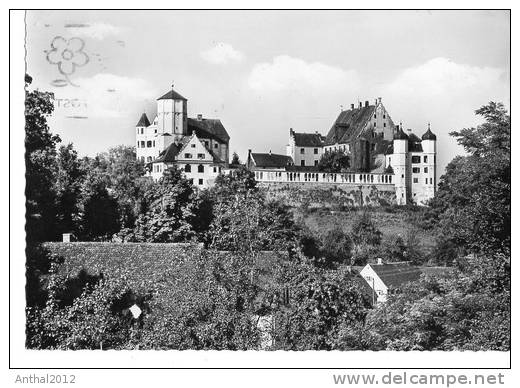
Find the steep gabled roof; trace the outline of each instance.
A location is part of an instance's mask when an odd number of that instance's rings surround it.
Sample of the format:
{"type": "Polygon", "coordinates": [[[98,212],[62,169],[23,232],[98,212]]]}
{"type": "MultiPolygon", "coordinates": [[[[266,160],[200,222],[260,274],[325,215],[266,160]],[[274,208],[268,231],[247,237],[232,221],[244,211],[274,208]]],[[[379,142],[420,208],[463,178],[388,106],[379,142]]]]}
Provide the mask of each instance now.
{"type": "Polygon", "coordinates": [[[299,133],[293,132],[294,139],[296,147],[322,147],[324,143],[324,138],[321,134],[317,133],[299,133]]]}
{"type": "Polygon", "coordinates": [[[409,132],[408,137],[408,148],[410,152],[423,152],[422,143],[421,145],[421,140],[418,136],[411,132],[409,132]]]}
{"type": "Polygon", "coordinates": [[[143,113],[140,118],[137,124],[136,123],[136,127],[146,127],[150,126],[150,123],[146,114],[147,113],[143,113]]]}
{"type": "Polygon", "coordinates": [[[179,153],[190,140],[190,137],[183,137],[179,142],[175,142],[171,144],[158,155],[160,156],[151,162],[156,163],[160,162],[167,163],[172,163],[176,161],[176,157],[179,153]]]}
{"type": "Polygon", "coordinates": [[[359,137],[366,125],[373,115],[376,107],[372,105],[354,109],[343,111],[340,114],[326,136],[325,145],[333,145],[337,143],[343,144],[359,137]]]}
{"type": "Polygon", "coordinates": [[[194,131],[198,138],[212,138],[224,143],[228,143],[230,138],[230,137],[220,120],[216,119],[200,119],[188,118],[188,134],[191,135],[194,131]]]}
{"type": "Polygon", "coordinates": [[[293,160],[290,156],[268,153],[251,153],[251,156],[254,162],[256,167],[260,167],[273,168],[277,167],[280,168],[293,164],[293,160]]]}
{"type": "Polygon", "coordinates": [[[407,263],[386,263],[384,264],[370,264],[370,266],[387,287],[397,288],[401,286],[405,283],[418,280],[421,275],[421,268],[413,266],[407,263]]]}
{"type": "Polygon", "coordinates": [[[172,89],[162,96],[157,99],[158,100],[169,99],[178,100],[182,100],[187,101],[187,99],[172,89]]]}

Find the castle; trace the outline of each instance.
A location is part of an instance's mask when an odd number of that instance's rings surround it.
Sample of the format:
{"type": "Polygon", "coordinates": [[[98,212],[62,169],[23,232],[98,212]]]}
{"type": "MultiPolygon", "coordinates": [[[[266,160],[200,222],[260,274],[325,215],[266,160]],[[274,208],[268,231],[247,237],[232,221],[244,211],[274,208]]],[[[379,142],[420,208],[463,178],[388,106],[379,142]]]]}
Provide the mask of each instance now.
{"type": "Polygon", "coordinates": [[[165,170],[175,165],[182,170],[187,178],[192,180],[194,185],[201,188],[206,188],[211,186],[216,178],[228,164],[229,156],[229,135],[219,119],[205,119],[200,114],[195,118],[189,118],[187,114],[187,99],[172,89],[157,99],[157,113],[151,124],[145,112],[142,114],[136,126],[136,157],[148,165],[148,174],[156,180],[162,176],[165,170]]]}
{"type": "MultiPolygon", "coordinates": [[[[404,131],[401,124],[395,125],[383,104],[381,98],[377,98],[372,106],[368,101],[351,104],[350,110],[342,110],[325,137],[318,133],[297,133],[291,127],[285,155],[269,153],[254,153],[249,149],[246,166],[255,173],[257,181],[265,183],[325,183],[355,187],[376,185],[394,189],[396,203],[402,205],[410,203],[423,204],[434,196],[436,189],[436,138],[429,126],[420,138],[409,129],[404,131]],[[323,155],[331,152],[340,152],[349,158],[349,166],[336,173],[320,171],[319,162],[323,155]]],[[[199,114],[196,119],[187,116],[187,99],[172,89],[157,100],[157,113],[151,124],[144,112],[136,125],[136,156],[148,165],[148,174],[158,180],[166,169],[176,165],[199,188],[209,188],[219,174],[229,172],[229,135],[219,119],[205,119],[199,114]]]]}

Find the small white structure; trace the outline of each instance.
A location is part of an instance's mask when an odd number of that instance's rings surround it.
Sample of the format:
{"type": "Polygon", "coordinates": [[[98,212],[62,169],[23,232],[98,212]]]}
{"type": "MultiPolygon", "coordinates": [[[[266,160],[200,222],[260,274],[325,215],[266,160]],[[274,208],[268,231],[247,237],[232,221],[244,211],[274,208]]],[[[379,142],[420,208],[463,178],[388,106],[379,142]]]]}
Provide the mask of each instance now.
{"type": "Polygon", "coordinates": [[[371,288],[373,293],[373,304],[377,303],[386,302],[388,294],[399,291],[400,287],[406,283],[418,280],[420,278],[421,272],[420,268],[411,265],[407,262],[383,263],[382,259],[378,259],[377,264],[367,264],[359,273],[371,288]]]}

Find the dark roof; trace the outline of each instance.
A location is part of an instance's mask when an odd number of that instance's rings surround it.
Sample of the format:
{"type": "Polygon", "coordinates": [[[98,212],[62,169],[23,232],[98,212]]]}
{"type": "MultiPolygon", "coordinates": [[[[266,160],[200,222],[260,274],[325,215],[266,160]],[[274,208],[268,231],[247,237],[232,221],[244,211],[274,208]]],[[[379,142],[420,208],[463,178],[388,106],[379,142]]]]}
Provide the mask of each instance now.
{"type": "Polygon", "coordinates": [[[394,140],[406,140],[408,139],[408,135],[400,128],[394,136],[394,140]]]}
{"type": "Polygon", "coordinates": [[[422,140],[436,140],[436,135],[428,128],[427,132],[422,135],[422,140]]]}
{"type": "Polygon", "coordinates": [[[301,172],[320,172],[318,166],[303,166],[293,165],[290,165],[286,166],[286,171],[301,172]]]}
{"type": "Polygon", "coordinates": [[[148,118],[146,114],[147,113],[143,113],[140,118],[137,124],[136,123],[136,127],[146,127],[150,126],[150,123],[148,118]]]}
{"type": "Polygon", "coordinates": [[[364,106],[360,108],[343,111],[340,114],[326,136],[325,145],[332,145],[338,143],[345,143],[360,136],[367,123],[373,115],[375,108],[374,104],[368,106],[364,106]]]}
{"type": "Polygon", "coordinates": [[[407,263],[387,263],[383,264],[369,264],[374,271],[384,283],[388,287],[399,287],[405,283],[417,280],[420,278],[421,273],[421,269],[418,267],[412,266],[407,263]]]}
{"type": "Polygon", "coordinates": [[[421,142],[421,140],[418,136],[413,133],[409,132],[408,137],[408,148],[410,152],[422,152],[423,150],[421,142]]]}
{"type": "Polygon", "coordinates": [[[167,163],[175,162],[175,158],[184,146],[190,139],[190,137],[184,137],[179,143],[175,142],[171,144],[159,154],[158,158],[152,161],[152,163],[156,163],[160,162],[167,163]]]}
{"type": "Polygon", "coordinates": [[[165,94],[156,100],[169,99],[178,100],[182,100],[187,101],[187,99],[172,89],[165,94]]]}
{"type": "Polygon", "coordinates": [[[318,133],[300,133],[292,132],[293,136],[294,136],[295,146],[300,147],[322,147],[324,142],[324,137],[318,133]]]}
{"type": "Polygon", "coordinates": [[[194,131],[198,138],[212,138],[224,143],[228,143],[230,138],[226,130],[219,119],[200,119],[188,118],[188,134],[191,135],[194,131]]]}
{"type": "Polygon", "coordinates": [[[256,167],[264,167],[268,168],[279,167],[285,167],[294,163],[290,156],[268,153],[251,153],[251,156],[254,162],[256,167]]]}

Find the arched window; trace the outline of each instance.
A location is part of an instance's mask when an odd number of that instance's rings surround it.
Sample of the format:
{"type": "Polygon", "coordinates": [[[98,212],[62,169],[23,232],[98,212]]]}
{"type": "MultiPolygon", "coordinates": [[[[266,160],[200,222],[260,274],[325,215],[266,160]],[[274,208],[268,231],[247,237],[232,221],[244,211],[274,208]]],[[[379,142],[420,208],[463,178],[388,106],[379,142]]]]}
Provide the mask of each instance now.
{"type": "Polygon", "coordinates": [[[186,172],[191,172],[191,166],[190,164],[186,164],[184,170],[186,172]]]}
{"type": "Polygon", "coordinates": [[[198,171],[199,173],[203,173],[204,171],[204,167],[203,165],[199,165],[198,167],[198,171]]]}

